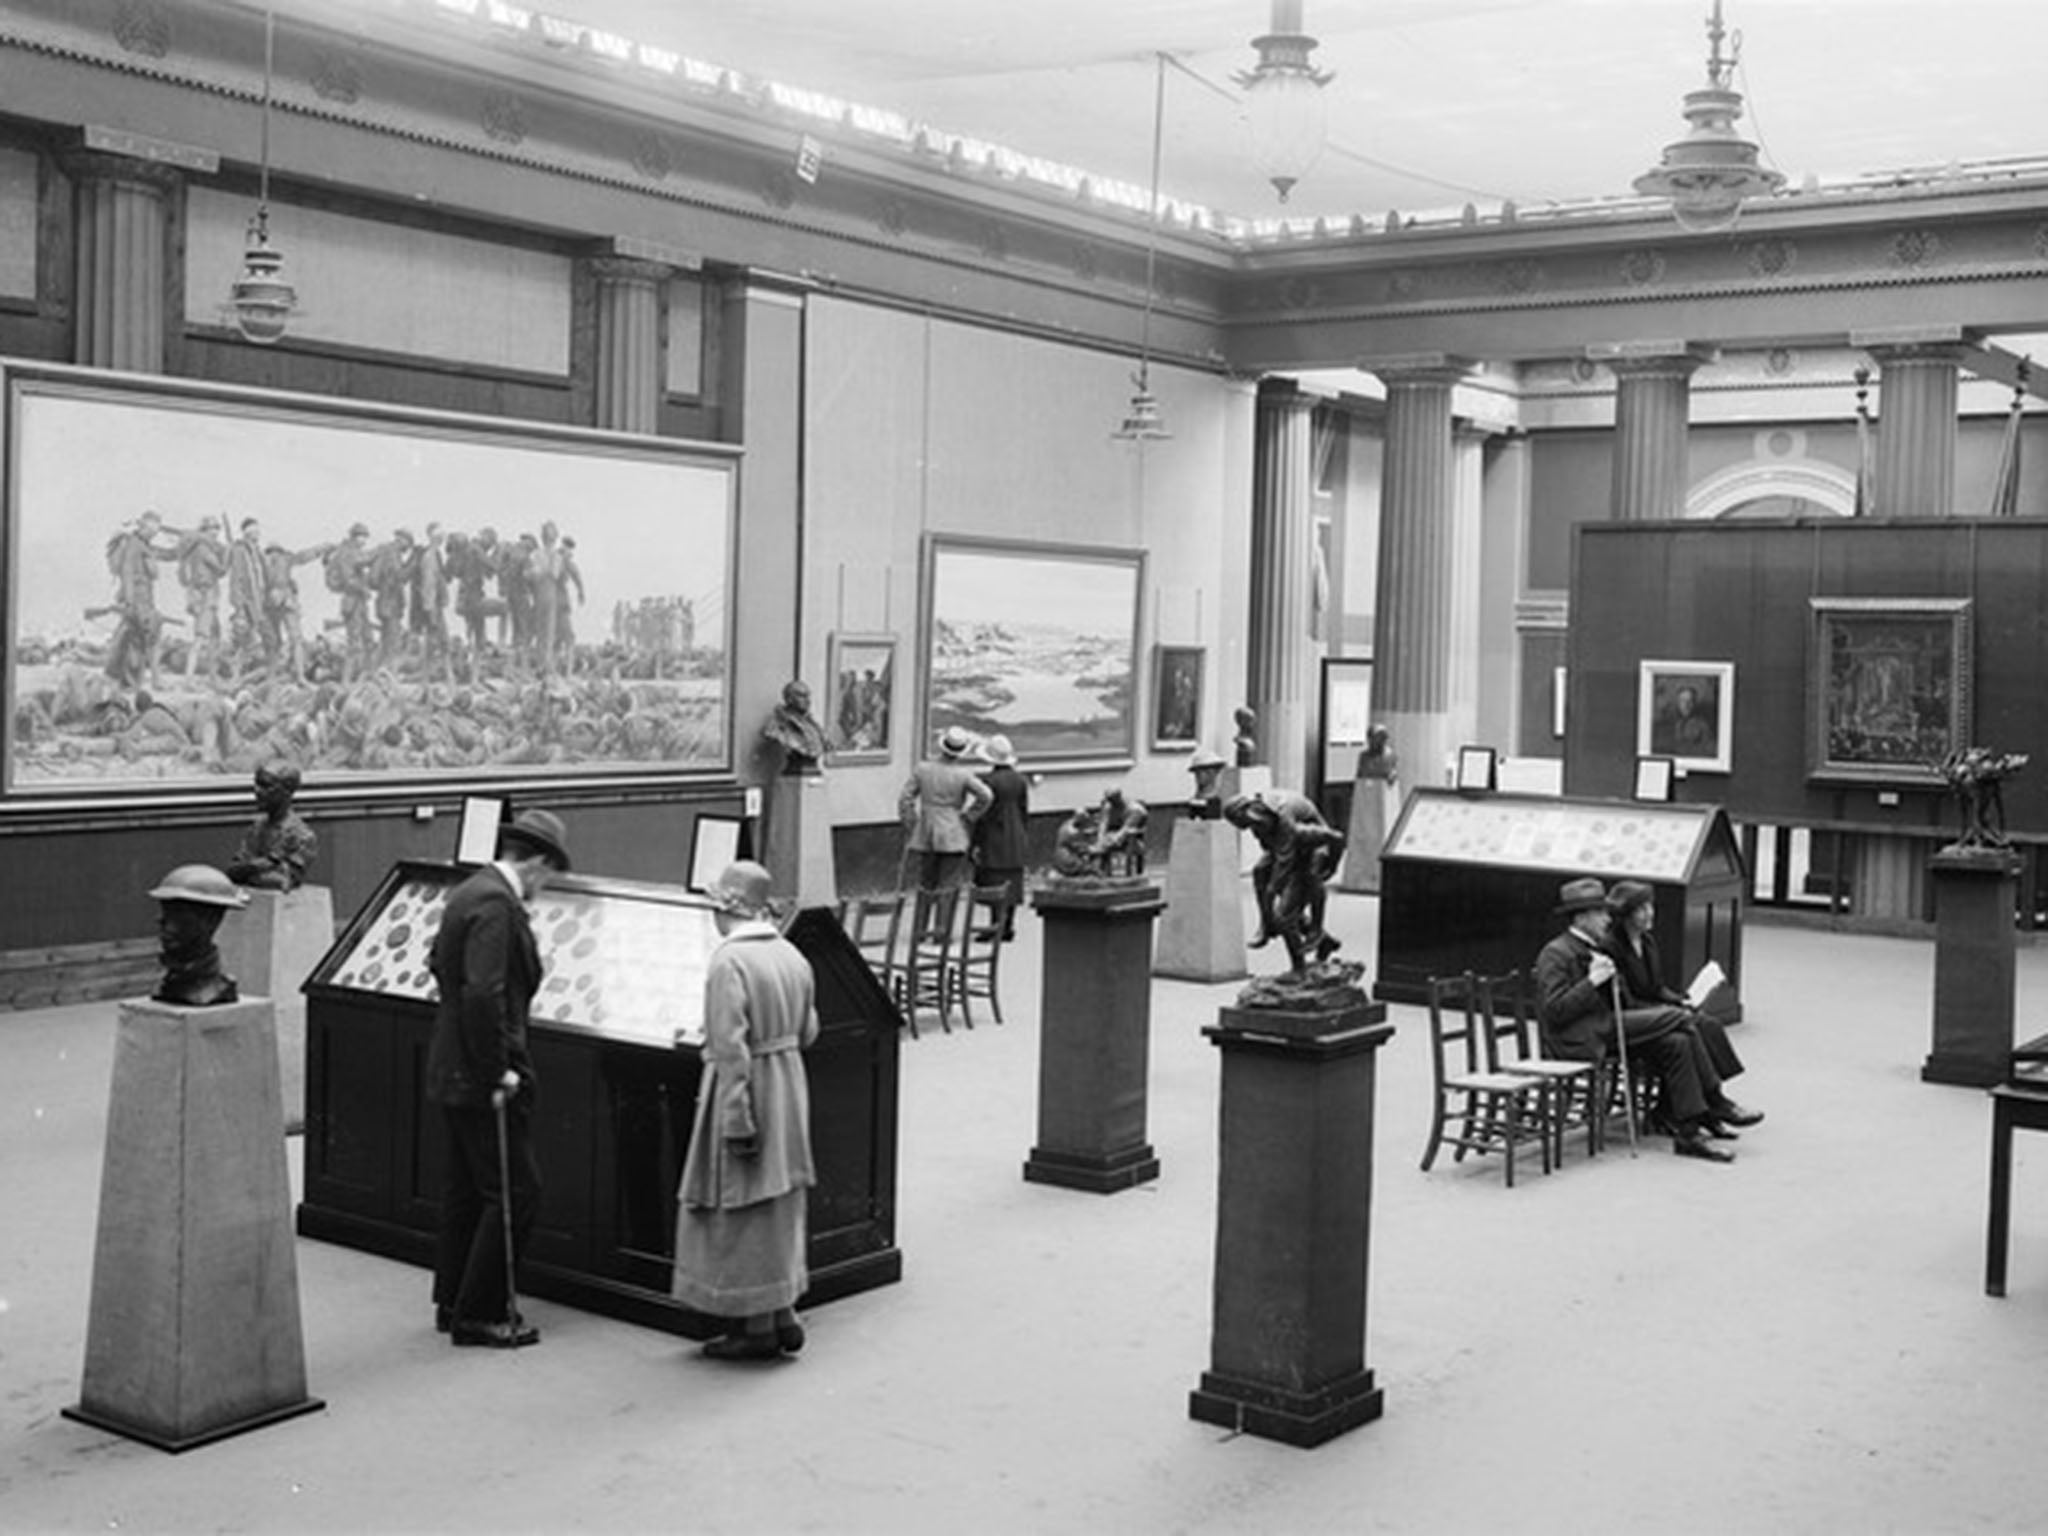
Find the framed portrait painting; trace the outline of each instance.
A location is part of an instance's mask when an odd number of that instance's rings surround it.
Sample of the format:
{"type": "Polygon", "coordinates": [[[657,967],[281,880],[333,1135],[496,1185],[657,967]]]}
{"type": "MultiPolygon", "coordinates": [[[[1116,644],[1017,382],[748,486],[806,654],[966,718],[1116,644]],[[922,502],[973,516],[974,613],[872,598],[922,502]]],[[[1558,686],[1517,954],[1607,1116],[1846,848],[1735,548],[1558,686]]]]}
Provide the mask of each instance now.
{"type": "Polygon", "coordinates": [[[938,734],[955,725],[978,737],[1006,734],[1022,761],[1038,764],[1108,764],[1135,759],[1138,625],[1145,556],[1142,551],[931,535],[926,541],[922,591],[924,682],[920,742],[926,750],[938,734]]]}
{"type": "Polygon", "coordinates": [[[1152,723],[1151,744],[1155,751],[1193,750],[1199,739],[1205,651],[1202,647],[1161,645],[1154,646],[1152,723]]]}
{"type": "Polygon", "coordinates": [[[278,757],[300,764],[309,787],[395,795],[486,779],[607,781],[731,770],[729,699],[737,455],[704,445],[622,444],[612,434],[199,383],[14,362],[0,370],[7,447],[5,579],[5,798],[242,796],[254,764],[278,757]]]}
{"type": "Polygon", "coordinates": [[[1941,766],[1948,753],[1968,746],[1971,722],[1971,605],[1969,599],[1811,598],[1808,707],[1809,777],[1822,781],[1943,785],[1941,766]]]}
{"type": "Polygon", "coordinates": [[[1732,770],[1734,663],[1691,660],[1645,660],[1640,663],[1637,720],[1637,756],[1671,758],[1675,769],[1687,772],[1728,773],[1732,770]]]}
{"type": "Polygon", "coordinates": [[[886,763],[891,755],[891,730],[895,705],[897,636],[886,634],[834,633],[830,640],[826,728],[830,759],[836,763],[886,763]]]}

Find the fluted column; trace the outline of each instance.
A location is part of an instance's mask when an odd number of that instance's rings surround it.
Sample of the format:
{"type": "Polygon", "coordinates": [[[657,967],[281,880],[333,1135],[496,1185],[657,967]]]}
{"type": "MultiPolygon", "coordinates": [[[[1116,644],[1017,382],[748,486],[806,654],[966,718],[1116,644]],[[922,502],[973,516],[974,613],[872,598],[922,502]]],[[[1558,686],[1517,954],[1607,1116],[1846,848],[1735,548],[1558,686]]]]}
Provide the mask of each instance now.
{"type": "Polygon", "coordinates": [[[657,262],[606,255],[590,262],[596,288],[595,387],[595,425],[600,428],[647,434],[656,432],[662,387],[662,361],[660,351],[660,297],[673,269],[657,262]]]}
{"type": "Polygon", "coordinates": [[[1888,517],[1943,517],[1953,515],[1961,333],[1952,330],[1940,338],[1906,336],[1899,340],[1851,338],[1866,347],[1880,371],[1874,502],[1876,514],[1888,517]]]}
{"type": "Polygon", "coordinates": [[[1681,342],[1639,344],[1601,358],[1617,377],[1616,423],[1610,515],[1614,521],[1678,519],[1683,516],[1689,482],[1689,389],[1691,376],[1712,354],[1681,342]]]}
{"type": "Polygon", "coordinates": [[[1434,356],[1366,363],[1387,388],[1380,546],[1375,620],[1373,706],[1375,719],[1388,726],[1411,783],[1440,783],[1443,764],[1455,744],[1451,708],[1451,660],[1456,603],[1455,472],[1450,391],[1470,367],[1463,359],[1434,356]]]}
{"type": "Polygon", "coordinates": [[[182,181],[179,172],[167,166],[113,154],[79,151],[64,156],[63,165],[74,181],[75,264],[73,361],[89,366],[144,372],[162,372],[165,365],[168,242],[171,198],[182,181]]]}
{"type": "Polygon", "coordinates": [[[1262,383],[1258,397],[1254,459],[1248,704],[1258,717],[1257,733],[1277,786],[1305,791],[1314,664],[1312,647],[1314,562],[1313,517],[1312,399],[1286,381],[1262,383]]]}

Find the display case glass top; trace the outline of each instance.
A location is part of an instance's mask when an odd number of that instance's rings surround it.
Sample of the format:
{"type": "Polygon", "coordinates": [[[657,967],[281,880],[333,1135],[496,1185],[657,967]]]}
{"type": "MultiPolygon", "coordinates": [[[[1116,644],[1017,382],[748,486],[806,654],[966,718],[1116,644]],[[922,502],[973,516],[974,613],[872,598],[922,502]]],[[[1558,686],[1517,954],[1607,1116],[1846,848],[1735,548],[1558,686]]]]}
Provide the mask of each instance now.
{"type": "MultiPolygon", "coordinates": [[[[708,902],[673,887],[571,875],[550,884],[529,909],[545,972],[531,1015],[536,1021],[661,1047],[702,1041],[702,992],[710,953],[719,938],[708,902]]],[[[473,871],[457,865],[405,862],[396,865],[308,980],[308,988],[338,988],[433,1004],[439,994],[428,962],[447,896],[473,871]]]]}
{"type": "Polygon", "coordinates": [[[1687,880],[1720,812],[1717,806],[1578,800],[1508,794],[1473,795],[1421,787],[1411,792],[1383,855],[1573,873],[1593,871],[1657,881],[1687,880]]]}

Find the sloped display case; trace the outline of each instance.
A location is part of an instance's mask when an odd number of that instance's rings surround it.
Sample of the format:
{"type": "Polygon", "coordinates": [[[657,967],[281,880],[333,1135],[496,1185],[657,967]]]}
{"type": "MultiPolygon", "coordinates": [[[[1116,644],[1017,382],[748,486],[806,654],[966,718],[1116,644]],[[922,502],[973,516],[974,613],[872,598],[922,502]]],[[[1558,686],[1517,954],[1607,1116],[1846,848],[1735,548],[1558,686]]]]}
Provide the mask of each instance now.
{"type": "MultiPolygon", "coordinates": [[[[717,935],[708,903],[680,887],[571,875],[552,883],[534,905],[534,928],[545,968],[529,1036],[539,1084],[533,1130],[545,1191],[519,1283],[530,1293],[700,1339],[723,1326],[668,1297],[676,1199],[701,1070],[703,976],[717,935]]],[[[442,1169],[441,1138],[421,1090],[436,996],[428,961],[442,906],[469,868],[408,860],[392,868],[307,980],[307,1102],[300,1233],[423,1265],[431,1264],[442,1169]]],[[[786,930],[815,970],[821,1035],[806,1055],[818,1180],[809,1197],[809,1305],[899,1280],[902,1260],[894,1240],[899,1013],[829,910],[801,911],[786,930]]]]}
{"type": "MultiPolygon", "coordinates": [[[[1500,793],[1471,794],[1419,785],[1408,794],[1382,854],[1377,998],[1410,1003],[1425,1003],[1431,975],[1532,969],[1540,947],[1564,925],[1555,912],[1561,883],[1579,876],[1642,881],[1655,890],[1656,935],[1674,986],[1684,987],[1707,960],[1719,962],[1739,1000],[1741,979],[1741,906],[1745,877],[1738,843],[1723,809],[1712,804],[1663,804],[1500,793]]],[[[1739,1018],[1740,1001],[1731,1001],[1721,1016],[1739,1018]]]]}

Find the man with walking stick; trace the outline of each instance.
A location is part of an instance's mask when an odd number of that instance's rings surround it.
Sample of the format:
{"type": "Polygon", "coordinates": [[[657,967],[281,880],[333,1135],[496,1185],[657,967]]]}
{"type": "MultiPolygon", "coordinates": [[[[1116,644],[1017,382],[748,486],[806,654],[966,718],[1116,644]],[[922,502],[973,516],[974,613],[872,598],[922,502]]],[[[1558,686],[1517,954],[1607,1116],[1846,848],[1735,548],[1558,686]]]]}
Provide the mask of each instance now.
{"type": "Polygon", "coordinates": [[[516,1310],[513,1273],[534,1219],[541,1181],[530,1138],[535,1077],[526,1039],[530,1008],[543,968],[526,907],[554,875],[571,867],[562,821],[547,810],[524,810],[501,830],[496,859],[466,879],[448,898],[430,962],[440,993],[426,1067],[426,1095],[444,1124],[444,1171],[433,1290],[437,1326],[458,1346],[515,1348],[539,1342],[538,1332],[516,1310]]]}

